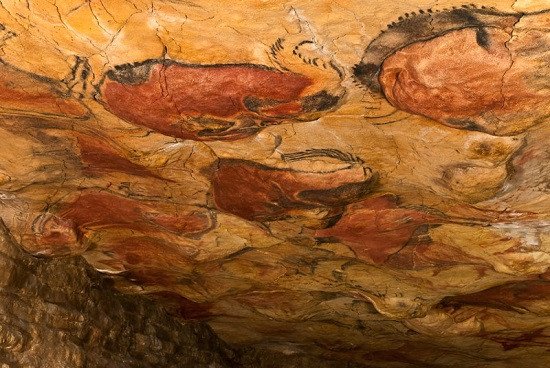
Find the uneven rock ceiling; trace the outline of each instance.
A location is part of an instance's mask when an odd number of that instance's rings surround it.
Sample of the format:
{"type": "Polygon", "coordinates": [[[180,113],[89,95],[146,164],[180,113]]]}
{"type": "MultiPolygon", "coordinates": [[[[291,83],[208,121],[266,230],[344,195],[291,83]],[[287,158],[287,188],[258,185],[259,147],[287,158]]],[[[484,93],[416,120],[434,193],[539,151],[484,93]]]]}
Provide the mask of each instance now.
{"type": "Polygon", "coordinates": [[[108,278],[122,294],[144,294],[184,321],[203,321],[229,346],[259,348],[291,357],[303,355],[370,367],[547,367],[550,359],[550,0],[486,1],[468,5],[457,1],[331,0],[262,1],[106,0],[0,0],[0,217],[17,245],[32,255],[74,262],[75,255],[108,278]]]}

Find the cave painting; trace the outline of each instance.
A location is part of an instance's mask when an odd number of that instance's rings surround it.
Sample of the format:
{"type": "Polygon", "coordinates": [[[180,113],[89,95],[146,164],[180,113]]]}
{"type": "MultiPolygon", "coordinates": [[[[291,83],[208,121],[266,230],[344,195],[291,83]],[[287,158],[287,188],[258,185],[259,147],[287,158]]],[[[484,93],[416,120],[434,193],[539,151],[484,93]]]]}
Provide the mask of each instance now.
{"type": "Polygon", "coordinates": [[[426,116],[454,127],[484,131],[493,134],[516,134],[535,124],[541,123],[548,114],[548,93],[540,77],[547,72],[548,47],[547,22],[548,16],[546,12],[531,14],[504,12],[491,8],[464,5],[445,11],[423,11],[401,17],[368,46],[362,61],[355,68],[355,76],[371,90],[382,92],[391,104],[403,110],[426,116]]]}
{"type": "Polygon", "coordinates": [[[218,208],[252,221],[266,221],[311,215],[330,222],[330,219],[340,215],[345,205],[359,200],[367,195],[375,184],[377,175],[358,158],[340,151],[311,149],[307,151],[287,154],[283,157],[287,162],[306,161],[310,158],[321,157],[334,158],[345,167],[335,167],[333,171],[328,170],[328,165],[320,171],[276,167],[270,167],[243,160],[222,159],[216,165],[212,183],[215,202],[218,208]]]}
{"type": "Polygon", "coordinates": [[[101,95],[107,109],[116,115],[135,124],[148,127],[167,135],[180,138],[202,140],[244,138],[271,124],[277,124],[285,120],[314,120],[322,112],[332,109],[339,102],[340,96],[332,95],[322,90],[312,94],[305,94],[306,88],[312,85],[312,81],[306,76],[256,65],[188,65],[166,60],[150,60],[134,65],[121,65],[108,72],[100,87],[101,95]]]}
{"type": "Polygon", "coordinates": [[[550,154],[548,150],[550,8],[526,2],[463,5],[451,0],[435,8],[391,1],[323,1],[274,4],[252,0],[233,4],[212,2],[197,4],[161,0],[93,1],[82,7],[70,0],[51,3],[31,0],[32,13],[18,2],[7,2],[0,11],[2,60],[0,72],[0,216],[24,250],[40,257],[79,256],[112,279],[121,292],[148,294],[183,318],[204,320],[228,343],[243,346],[252,344],[293,354],[315,354],[329,359],[378,366],[474,366],[483,360],[490,367],[528,365],[541,366],[550,361],[548,353],[550,246],[550,154]]]}

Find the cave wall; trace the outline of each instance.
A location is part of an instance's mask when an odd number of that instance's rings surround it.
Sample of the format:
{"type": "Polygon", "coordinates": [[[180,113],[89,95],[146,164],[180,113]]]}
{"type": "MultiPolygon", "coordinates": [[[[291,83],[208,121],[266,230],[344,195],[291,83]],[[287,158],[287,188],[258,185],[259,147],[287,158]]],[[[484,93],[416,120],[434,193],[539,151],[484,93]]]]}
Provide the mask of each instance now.
{"type": "Polygon", "coordinates": [[[428,1],[353,0],[235,1],[107,0],[3,1],[0,10],[0,215],[17,244],[28,253],[62,262],[79,255],[95,270],[108,276],[116,290],[128,295],[144,294],[183,320],[204,321],[231,347],[259,349],[257,354],[348,362],[378,367],[495,367],[540,366],[550,363],[550,205],[549,94],[550,4],[546,1],[494,0],[468,5],[454,0],[428,1]]]}
{"type": "Polygon", "coordinates": [[[0,243],[0,256],[2,267],[0,293],[0,363],[12,368],[67,367],[232,367],[235,354],[202,323],[184,323],[172,317],[149,300],[138,297],[124,296],[114,291],[108,281],[101,277],[80,258],[36,259],[23,253],[13,241],[2,224],[0,243]]]}
{"type": "Polygon", "coordinates": [[[250,347],[237,349],[220,340],[204,322],[192,321],[183,321],[152,300],[143,296],[121,294],[114,289],[111,281],[93,269],[80,257],[58,258],[54,259],[36,258],[24,253],[8,232],[3,223],[0,223],[0,363],[2,367],[19,368],[143,367],[220,368],[322,367],[333,368],[339,367],[360,368],[360,365],[342,363],[305,355],[286,355],[280,352],[250,347]]]}

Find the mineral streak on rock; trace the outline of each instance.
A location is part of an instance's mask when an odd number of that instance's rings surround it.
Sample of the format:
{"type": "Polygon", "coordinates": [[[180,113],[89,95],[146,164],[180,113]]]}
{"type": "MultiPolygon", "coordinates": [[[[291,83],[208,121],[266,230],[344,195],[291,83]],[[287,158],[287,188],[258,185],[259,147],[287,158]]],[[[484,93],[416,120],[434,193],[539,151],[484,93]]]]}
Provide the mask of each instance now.
{"type": "Polygon", "coordinates": [[[313,119],[321,112],[332,109],[339,102],[339,97],[331,95],[325,91],[310,95],[304,95],[304,91],[313,81],[306,76],[290,72],[284,72],[258,65],[247,64],[225,65],[188,65],[177,62],[164,60],[149,60],[135,65],[121,65],[108,72],[100,88],[103,101],[107,109],[119,117],[135,124],[147,127],[167,135],[180,138],[200,140],[231,140],[243,138],[256,133],[267,125],[277,124],[286,119],[302,120],[313,119]]]}

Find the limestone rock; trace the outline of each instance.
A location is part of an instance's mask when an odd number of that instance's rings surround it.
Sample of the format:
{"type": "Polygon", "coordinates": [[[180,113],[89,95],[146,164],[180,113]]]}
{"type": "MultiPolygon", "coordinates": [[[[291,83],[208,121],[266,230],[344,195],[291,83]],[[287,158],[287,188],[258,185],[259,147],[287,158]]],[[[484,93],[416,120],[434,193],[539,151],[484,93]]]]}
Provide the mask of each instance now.
{"type": "Polygon", "coordinates": [[[549,364],[550,203],[549,94],[550,5],[544,1],[486,1],[475,5],[455,1],[327,0],[265,1],[79,0],[2,1],[0,8],[0,215],[15,242],[27,252],[60,263],[81,256],[92,268],[107,275],[120,293],[148,295],[181,319],[202,320],[235,349],[248,348],[237,364],[265,366],[321,366],[321,361],[384,367],[493,367],[544,366],[549,364]]]}

